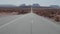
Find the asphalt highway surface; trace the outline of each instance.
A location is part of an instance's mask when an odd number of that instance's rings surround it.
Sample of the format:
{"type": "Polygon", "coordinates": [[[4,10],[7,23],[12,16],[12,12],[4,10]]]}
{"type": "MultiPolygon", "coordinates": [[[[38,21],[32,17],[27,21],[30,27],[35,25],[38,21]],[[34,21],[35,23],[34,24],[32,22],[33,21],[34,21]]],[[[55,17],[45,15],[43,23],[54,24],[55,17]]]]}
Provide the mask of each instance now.
{"type": "Polygon", "coordinates": [[[27,13],[29,14],[22,15],[18,15],[10,16],[6,16],[0,17],[0,34],[60,34],[60,25],[57,25],[53,22],[48,19],[37,15],[33,13],[27,13]]]}

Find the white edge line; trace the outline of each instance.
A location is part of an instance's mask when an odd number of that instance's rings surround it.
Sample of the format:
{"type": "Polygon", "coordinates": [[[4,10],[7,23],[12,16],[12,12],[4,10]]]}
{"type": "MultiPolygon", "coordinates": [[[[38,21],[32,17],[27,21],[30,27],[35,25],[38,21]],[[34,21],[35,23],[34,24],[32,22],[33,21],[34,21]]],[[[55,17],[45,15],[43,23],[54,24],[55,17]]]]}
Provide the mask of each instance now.
{"type": "Polygon", "coordinates": [[[16,20],[24,18],[24,17],[28,15],[24,15],[21,17],[17,18],[14,20],[13,20],[10,22],[1,26],[0,29],[16,21],[16,20]]]}

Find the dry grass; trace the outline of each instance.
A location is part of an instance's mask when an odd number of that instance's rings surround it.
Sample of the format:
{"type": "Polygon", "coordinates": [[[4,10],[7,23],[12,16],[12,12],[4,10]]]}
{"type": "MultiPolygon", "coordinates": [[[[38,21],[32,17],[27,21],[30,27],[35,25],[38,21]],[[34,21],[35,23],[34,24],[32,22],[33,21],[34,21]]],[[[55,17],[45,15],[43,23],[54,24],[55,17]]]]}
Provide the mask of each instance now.
{"type": "Polygon", "coordinates": [[[6,14],[12,15],[16,15],[25,14],[30,12],[30,8],[20,9],[22,8],[0,8],[0,15],[8,15],[6,14]]]}
{"type": "Polygon", "coordinates": [[[33,9],[33,12],[37,14],[38,15],[46,17],[53,19],[58,22],[60,22],[60,9],[51,9],[45,8],[47,9],[41,8],[37,9],[33,9]]]}
{"type": "MultiPolygon", "coordinates": [[[[53,19],[58,22],[60,22],[60,9],[54,9],[42,8],[36,8],[38,9],[33,9],[33,13],[34,13],[41,16],[47,17],[53,19]]],[[[22,8],[24,9],[20,8],[0,8],[0,15],[15,15],[26,14],[31,12],[31,8],[22,8]]]]}

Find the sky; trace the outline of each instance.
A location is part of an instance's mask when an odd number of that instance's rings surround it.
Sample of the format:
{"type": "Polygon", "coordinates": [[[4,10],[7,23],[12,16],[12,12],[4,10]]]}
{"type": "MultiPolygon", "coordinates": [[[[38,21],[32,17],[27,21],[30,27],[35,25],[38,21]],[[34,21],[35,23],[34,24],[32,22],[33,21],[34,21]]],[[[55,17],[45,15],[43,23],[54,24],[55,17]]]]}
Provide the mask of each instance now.
{"type": "Polygon", "coordinates": [[[10,4],[13,5],[17,5],[18,6],[22,4],[31,5],[35,3],[37,3],[41,5],[41,6],[45,6],[54,5],[59,5],[60,7],[60,0],[0,0],[0,5],[6,5],[10,4]]]}

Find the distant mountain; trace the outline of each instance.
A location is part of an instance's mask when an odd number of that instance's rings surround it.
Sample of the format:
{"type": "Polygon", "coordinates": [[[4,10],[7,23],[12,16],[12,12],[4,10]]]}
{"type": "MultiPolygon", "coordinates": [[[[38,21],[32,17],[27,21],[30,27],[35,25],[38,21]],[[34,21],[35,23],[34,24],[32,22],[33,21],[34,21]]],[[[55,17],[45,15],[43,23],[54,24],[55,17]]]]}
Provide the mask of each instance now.
{"type": "Polygon", "coordinates": [[[0,8],[18,8],[16,7],[21,8],[32,8],[30,7],[35,8],[60,8],[60,6],[56,5],[45,6],[41,6],[38,4],[29,5],[21,4],[20,6],[10,5],[0,5],[0,8]]]}
{"type": "Polygon", "coordinates": [[[55,8],[60,8],[58,5],[50,5],[50,7],[55,8]]]}
{"type": "Polygon", "coordinates": [[[31,6],[20,6],[20,8],[31,8],[31,6]]]}
{"type": "Polygon", "coordinates": [[[31,5],[27,5],[23,4],[18,7],[22,8],[31,8],[31,5]]]}
{"type": "Polygon", "coordinates": [[[23,4],[18,7],[23,8],[32,8],[30,7],[35,8],[39,8],[41,6],[39,4],[27,5],[23,4]]]}
{"type": "Polygon", "coordinates": [[[40,5],[38,4],[34,4],[33,3],[32,8],[40,8],[40,5]]]}

